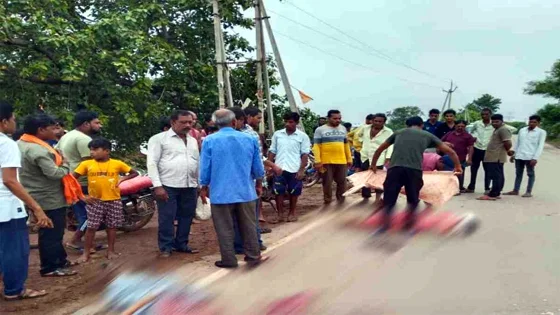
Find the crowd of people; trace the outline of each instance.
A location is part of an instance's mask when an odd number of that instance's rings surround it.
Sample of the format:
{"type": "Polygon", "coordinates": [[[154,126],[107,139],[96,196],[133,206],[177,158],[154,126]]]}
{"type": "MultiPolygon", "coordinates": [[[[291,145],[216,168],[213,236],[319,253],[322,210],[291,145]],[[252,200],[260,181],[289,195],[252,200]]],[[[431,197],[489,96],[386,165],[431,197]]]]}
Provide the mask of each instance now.
{"type": "MultiPolygon", "coordinates": [[[[199,198],[211,207],[212,218],[219,243],[221,259],[214,264],[222,268],[238,267],[237,254],[244,254],[248,266],[256,266],[267,260],[261,234],[271,230],[260,226],[263,221],[260,198],[268,173],[271,177],[270,186],[276,198],[278,216],[274,221],[298,221],[297,204],[310,154],[314,154],[316,170],[322,174],[324,204],[333,203],[333,183],[337,183],[334,198],[343,203],[348,169],[359,171],[388,169],[384,188],[375,190],[377,209],[383,208],[386,215],[381,231],[389,229],[391,215],[401,189],[405,188],[409,209],[406,226],[413,227],[424,171],[451,170],[459,177],[460,193],[474,193],[478,170],[482,163],[485,179],[485,191],[479,200],[498,200],[505,184],[504,164],[509,159],[516,164],[515,188],[506,195],[519,195],[525,168],[529,179],[524,197],[531,197],[535,178],[535,167],[544,147],[546,132],[539,128],[540,116],[530,116],[528,127],[520,129],[517,142],[513,145],[511,127],[504,124],[502,116],[484,108],[481,119],[469,125],[464,120],[457,120],[453,109],[443,112],[444,121],[440,123],[438,110],[431,110],[427,122],[416,116],[406,120],[407,128],[395,131],[386,126],[387,118],[384,114],[370,114],[360,127],[353,129],[343,124],[340,110],[330,110],[315,129],[312,141],[299,127],[299,113],[288,113],[283,117],[285,128],[274,133],[269,149],[257,131],[262,119],[262,112],[255,107],[216,110],[202,129],[193,111],[177,110],[161,121],[160,131],[148,140],[147,168],[158,210],[158,248],[162,258],[170,257],[173,252],[191,254],[199,252],[189,245],[189,236],[199,198]],[[464,188],[464,170],[471,166],[470,184],[464,188]],[[285,212],[286,198],[290,207],[285,212]]],[[[117,229],[124,223],[119,184],[139,174],[124,162],[111,158],[112,142],[99,136],[102,125],[96,113],[81,110],[75,114],[72,131],[64,132],[64,123],[42,113],[25,117],[22,132],[17,131],[14,110],[10,104],[1,101],[0,106],[0,241],[0,266],[4,284],[4,299],[11,300],[43,296],[47,293],[26,288],[29,252],[28,213],[38,228],[38,246],[41,264],[40,275],[46,277],[63,277],[77,275],[72,267],[89,261],[93,253],[107,248],[106,258],[113,259],[119,255],[115,248],[117,229]],[[69,243],[63,243],[66,220],[66,210],[69,206],[79,224],[69,243]],[[95,235],[101,226],[106,230],[108,245],[95,244],[95,235]],[[83,251],[82,255],[76,262],[68,259],[66,249],[83,251]]],[[[364,187],[361,192],[363,199],[372,197],[372,190],[364,187]]]]}

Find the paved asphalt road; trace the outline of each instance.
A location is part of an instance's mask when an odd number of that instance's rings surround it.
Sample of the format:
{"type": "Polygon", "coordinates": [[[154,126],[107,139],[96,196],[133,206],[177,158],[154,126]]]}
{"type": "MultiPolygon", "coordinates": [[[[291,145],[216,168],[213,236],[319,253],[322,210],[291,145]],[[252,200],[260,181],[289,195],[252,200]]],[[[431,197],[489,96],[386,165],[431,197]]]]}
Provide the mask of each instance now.
{"type": "MultiPolygon", "coordinates": [[[[272,251],[270,262],[249,273],[238,270],[211,285],[208,290],[219,295],[216,303],[226,309],[228,314],[258,314],[272,300],[304,290],[313,290],[319,294],[307,313],[315,314],[560,314],[560,191],[558,183],[560,176],[560,151],[548,146],[537,166],[537,179],[533,200],[517,197],[504,197],[501,201],[487,202],[474,200],[477,195],[456,196],[445,208],[458,212],[475,212],[482,220],[482,226],[475,234],[467,238],[447,239],[430,235],[419,235],[400,245],[397,236],[390,241],[397,247],[392,250],[371,243],[366,232],[350,229],[342,224],[348,219],[365,216],[371,207],[361,205],[357,197],[349,200],[349,210],[329,210],[319,216],[325,223],[272,251]]],[[[506,166],[506,192],[512,188],[514,177],[513,164],[506,166]]]]}

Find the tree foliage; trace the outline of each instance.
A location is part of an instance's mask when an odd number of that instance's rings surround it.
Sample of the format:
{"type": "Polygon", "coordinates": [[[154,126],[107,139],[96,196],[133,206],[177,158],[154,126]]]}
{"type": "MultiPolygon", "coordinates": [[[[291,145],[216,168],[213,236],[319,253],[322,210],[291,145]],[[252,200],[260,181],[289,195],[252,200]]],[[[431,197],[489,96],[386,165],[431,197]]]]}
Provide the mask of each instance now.
{"type": "Polygon", "coordinates": [[[411,117],[416,116],[422,116],[424,115],[422,111],[419,107],[415,106],[406,106],[402,107],[398,107],[393,110],[386,113],[388,120],[387,126],[392,129],[395,130],[401,129],[406,127],[406,120],[411,117]]]}
{"type": "MultiPolygon", "coordinates": [[[[0,98],[14,101],[19,114],[32,113],[40,103],[49,112],[69,119],[79,103],[102,114],[106,133],[124,149],[134,148],[154,132],[157,118],[177,108],[187,108],[202,113],[210,113],[218,107],[214,56],[213,17],[210,3],[205,0],[157,0],[141,1],[121,0],[107,1],[28,0],[5,2],[0,12],[0,98]]],[[[234,27],[252,28],[252,21],[243,17],[242,11],[252,5],[251,0],[221,0],[220,5],[228,60],[233,60],[252,50],[247,41],[234,32],[234,27]]]]}
{"type": "Polygon", "coordinates": [[[560,59],[553,64],[551,69],[543,80],[529,82],[524,92],[530,95],[540,95],[556,99],[557,103],[555,104],[547,104],[536,113],[542,118],[542,122],[541,126],[548,132],[549,137],[556,138],[560,137],[560,59]]]}
{"type": "Polygon", "coordinates": [[[541,127],[548,131],[548,136],[552,138],[556,138],[560,137],[560,104],[547,104],[536,113],[542,118],[541,127]]]}
{"type": "Polygon", "coordinates": [[[524,92],[530,95],[541,95],[546,97],[550,97],[560,101],[560,59],[553,64],[553,65],[547,76],[543,80],[537,81],[533,81],[529,82],[527,87],[524,92]]]}
{"type": "Polygon", "coordinates": [[[496,98],[493,96],[489,94],[484,94],[470,103],[466,105],[466,107],[475,111],[479,112],[485,108],[487,108],[491,109],[493,113],[495,113],[499,111],[502,102],[500,98],[496,98]]]}

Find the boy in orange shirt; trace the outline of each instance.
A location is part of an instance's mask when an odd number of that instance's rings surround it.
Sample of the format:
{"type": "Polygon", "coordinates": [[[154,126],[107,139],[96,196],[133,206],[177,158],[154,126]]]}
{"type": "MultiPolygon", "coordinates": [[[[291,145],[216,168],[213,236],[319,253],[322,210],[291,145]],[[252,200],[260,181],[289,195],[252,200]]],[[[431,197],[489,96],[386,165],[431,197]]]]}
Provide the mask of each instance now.
{"type": "Polygon", "coordinates": [[[122,205],[119,186],[120,183],[138,176],[138,172],[120,160],[111,159],[110,154],[112,145],[107,139],[95,139],[89,143],[92,159],[84,161],[78,166],[74,172],[74,177],[88,176],[88,191],[89,195],[85,197],[87,205],[87,230],[85,236],[85,242],[83,255],[78,261],[82,263],[89,261],[92,247],[96,232],[103,222],[106,226],[108,245],[107,258],[111,259],[119,257],[114,248],[116,237],[116,229],[122,225],[124,218],[122,210],[122,205]],[[129,174],[121,178],[120,174],[129,174]]]}

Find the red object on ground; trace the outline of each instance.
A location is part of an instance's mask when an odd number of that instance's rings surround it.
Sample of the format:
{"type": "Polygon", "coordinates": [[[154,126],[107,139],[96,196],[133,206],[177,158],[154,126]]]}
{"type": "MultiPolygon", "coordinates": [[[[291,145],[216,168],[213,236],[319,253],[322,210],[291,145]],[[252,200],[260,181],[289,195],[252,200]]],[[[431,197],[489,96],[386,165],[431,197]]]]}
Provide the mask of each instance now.
{"type": "MultiPolygon", "coordinates": [[[[430,209],[426,209],[418,212],[415,228],[418,232],[433,231],[440,234],[445,234],[449,232],[459,223],[463,220],[463,216],[447,211],[439,211],[437,212],[430,209]]],[[[371,216],[361,223],[361,226],[365,228],[377,228],[380,224],[384,213],[380,211],[371,216]]],[[[403,227],[407,211],[403,210],[393,214],[391,222],[392,229],[399,230],[403,227]]]]}
{"type": "Polygon", "coordinates": [[[150,178],[147,176],[139,176],[132,179],[122,182],[119,186],[121,195],[128,195],[136,193],[143,189],[144,189],[148,188],[152,186],[152,182],[150,178]]]}
{"type": "Polygon", "coordinates": [[[301,315],[306,314],[307,308],[312,301],[316,294],[309,292],[300,292],[300,293],[281,299],[270,304],[267,309],[266,315],[301,315]]]}

